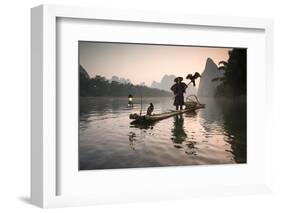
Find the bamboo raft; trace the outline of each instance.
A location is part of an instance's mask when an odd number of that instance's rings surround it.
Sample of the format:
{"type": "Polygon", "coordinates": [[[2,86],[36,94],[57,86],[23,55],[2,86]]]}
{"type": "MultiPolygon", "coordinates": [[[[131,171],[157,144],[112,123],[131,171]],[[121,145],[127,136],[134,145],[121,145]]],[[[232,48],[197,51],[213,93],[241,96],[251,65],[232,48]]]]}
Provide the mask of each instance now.
{"type": "Polygon", "coordinates": [[[198,109],[205,108],[205,104],[203,104],[199,103],[199,102],[196,96],[195,95],[196,101],[194,101],[189,98],[187,98],[187,100],[184,104],[186,108],[182,110],[165,112],[163,113],[148,115],[141,115],[136,113],[132,114],[131,113],[129,117],[132,121],[133,120],[131,124],[147,124],[152,123],[171,117],[182,114],[187,113],[193,112],[197,110],[198,109]]]}

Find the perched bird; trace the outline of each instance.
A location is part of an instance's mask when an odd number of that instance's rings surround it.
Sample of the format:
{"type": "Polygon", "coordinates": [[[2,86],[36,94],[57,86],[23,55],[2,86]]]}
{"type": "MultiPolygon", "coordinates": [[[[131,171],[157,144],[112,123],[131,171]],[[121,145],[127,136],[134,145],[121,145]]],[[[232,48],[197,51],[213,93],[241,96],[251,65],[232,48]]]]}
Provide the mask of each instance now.
{"type": "Polygon", "coordinates": [[[154,109],[154,106],[151,102],[150,105],[147,110],[147,115],[149,115],[149,117],[152,113],[154,109]]]}
{"type": "Polygon", "coordinates": [[[193,86],[196,86],[195,81],[198,77],[201,77],[201,75],[197,72],[196,71],[194,75],[190,74],[187,75],[186,79],[190,79],[193,84],[193,86]]]}

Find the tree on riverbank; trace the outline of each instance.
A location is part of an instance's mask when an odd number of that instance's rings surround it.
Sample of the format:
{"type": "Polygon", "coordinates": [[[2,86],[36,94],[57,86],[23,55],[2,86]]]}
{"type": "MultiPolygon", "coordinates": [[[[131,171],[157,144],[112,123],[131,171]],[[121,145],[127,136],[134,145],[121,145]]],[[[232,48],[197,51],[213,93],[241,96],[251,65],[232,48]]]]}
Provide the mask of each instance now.
{"type": "Polygon", "coordinates": [[[246,95],[247,71],[247,51],[246,49],[238,48],[234,48],[233,50],[229,51],[229,57],[228,61],[223,61],[219,62],[220,67],[218,69],[219,71],[223,70],[225,74],[221,77],[213,79],[213,81],[221,81],[220,85],[216,88],[215,96],[232,97],[241,96],[246,95]]]}

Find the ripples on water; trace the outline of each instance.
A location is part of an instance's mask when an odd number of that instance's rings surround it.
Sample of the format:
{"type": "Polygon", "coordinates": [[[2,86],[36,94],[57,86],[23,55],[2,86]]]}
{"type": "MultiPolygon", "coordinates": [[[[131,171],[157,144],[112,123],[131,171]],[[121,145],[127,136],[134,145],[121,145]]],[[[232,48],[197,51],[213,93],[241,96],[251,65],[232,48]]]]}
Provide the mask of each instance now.
{"type": "MultiPolygon", "coordinates": [[[[127,99],[125,98],[87,97],[80,98],[80,120],[79,143],[79,170],[103,169],[171,166],[212,164],[246,163],[246,103],[242,101],[203,99],[200,101],[206,104],[206,108],[198,110],[196,113],[190,113],[173,117],[157,122],[153,125],[147,126],[135,126],[130,124],[129,113],[140,113],[140,100],[135,99],[135,103],[133,108],[127,106],[127,99]]],[[[155,106],[154,113],[164,112],[173,109],[171,98],[145,98],[143,101],[143,113],[151,101],[155,106]]]]}

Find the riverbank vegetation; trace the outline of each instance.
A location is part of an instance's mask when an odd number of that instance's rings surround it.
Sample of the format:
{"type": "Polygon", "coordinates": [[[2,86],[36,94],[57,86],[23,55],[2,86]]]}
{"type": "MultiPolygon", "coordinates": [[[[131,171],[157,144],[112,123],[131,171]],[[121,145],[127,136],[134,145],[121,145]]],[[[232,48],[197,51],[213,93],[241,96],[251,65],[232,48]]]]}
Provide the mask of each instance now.
{"type": "Polygon", "coordinates": [[[215,96],[218,97],[233,97],[246,96],[246,92],[247,86],[246,88],[247,80],[247,51],[246,49],[238,48],[234,48],[233,50],[229,51],[229,57],[228,61],[223,61],[219,62],[219,66],[218,70],[224,73],[222,77],[216,78],[212,80],[214,81],[218,81],[222,82],[218,86],[215,92],[215,96]]]}

